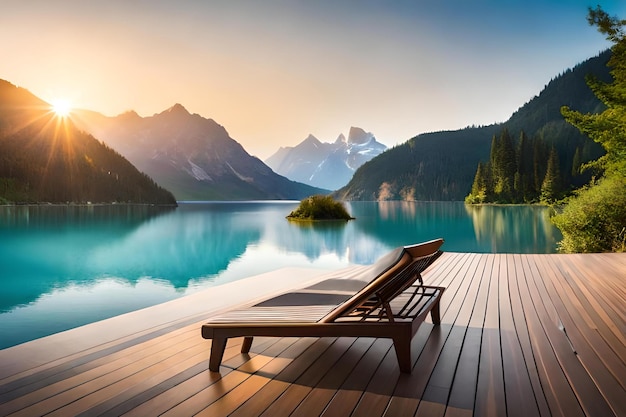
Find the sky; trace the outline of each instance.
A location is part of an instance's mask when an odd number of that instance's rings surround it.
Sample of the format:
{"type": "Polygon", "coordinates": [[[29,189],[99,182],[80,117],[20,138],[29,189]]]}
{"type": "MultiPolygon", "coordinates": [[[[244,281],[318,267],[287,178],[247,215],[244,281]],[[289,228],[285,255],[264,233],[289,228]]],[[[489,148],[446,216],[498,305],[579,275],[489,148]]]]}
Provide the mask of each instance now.
{"type": "Polygon", "coordinates": [[[502,122],[541,91],[553,77],[608,48],[611,44],[586,21],[587,8],[599,4],[610,14],[626,19],[626,3],[622,0],[273,0],[105,0],[0,0],[0,78],[27,89],[48,102],[64,98],[74,107],[94,110],[111,117],[132,109],[145,118],[180,103],[190,112],[217,121],[251,154],[266,159],[282,146],[295,146],[310,134],[327,143],[356,126],[373,133],[377,140],[391,147],[422,133],[502,122]]]}

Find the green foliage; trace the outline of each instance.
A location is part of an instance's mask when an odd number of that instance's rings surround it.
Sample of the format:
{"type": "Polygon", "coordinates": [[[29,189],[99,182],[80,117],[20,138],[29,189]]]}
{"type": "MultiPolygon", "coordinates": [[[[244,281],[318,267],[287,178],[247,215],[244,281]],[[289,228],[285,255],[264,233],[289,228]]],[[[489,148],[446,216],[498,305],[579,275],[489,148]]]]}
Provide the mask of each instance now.
{"type": "Polygon", "coordinates": [[[563,252],[573,252],[624,251],[626,222],[626,35],[624,31],[626,20],[620,20],[607,14],[599,6],[595,9],[589,9],[588,20],[590,24],[598,26],[598,30],[614,43],[611,58],[608,63],[613,80],[610,84],[592,76],[586,78],[590,88],[605,106],[605,110],[598,114],[582,113],[565,106],[561,110],[566,120],[603,147],[607,153],[586,166],[602,170],[604,177],[595,184],[578,192],[576,196],[567,201],[561,213],[554,217],[553,221],[561,230],[564,237],[559,246],[563,252]]]}
{"type": "Polygon", "coordinates": [[[559,244],[559,250],[566,253],[587,252],[604,252],[608,251],[621,252],[626,251],[626,179],[618,176],[602,179],[596,184],[577,191],[576,196],[568,200],[557,215],[552,218],[553,223],[560,229],[563,235],[563,239],[559,244]]]}
{"type": "Polygon", "coordinates": [[[514,203],[553,202],[560,198],[562,191],[562,185],[568,178],[560,174],[559,154],[554,147],[549,151],[543,140],[538,137],[530,140],[522,130],[516,147],[507,129],[503,129],[499,136],[493,136],[489,164],[479,163],[470,194],[466,197],[465,201],[470,204],[485,203],[514,203]]]}
{"type": "Polygon", "coordinates": [[[546,172],[541,188],[541,202],[550,204],[553,203],[559,199],[561,192],[561,180],[559,170],[558,154],[554,148],[551,149],[546,172]]]}
{"type": "Polygon", "coordinates": [[[290,213],[287,218],[291,220],[306,220],[310,221],[321,220],[345,220],[345,221],[353,219],[347,211],[343,203],[336,201],[330,196],[319,195],[315,195],[302,200],[298,208],[290,213]]]}
{"type": "Polygon", "coordinates": [[[488,164],[486,167],[482,162],[479,162],[478,166],[472,187],[471,193],[466,197],[465,202],[469,204],[478,204],[487,202],[488,197],[488,193],[490,193],[490,184],[491,182],[488,168],[488,164]]]}

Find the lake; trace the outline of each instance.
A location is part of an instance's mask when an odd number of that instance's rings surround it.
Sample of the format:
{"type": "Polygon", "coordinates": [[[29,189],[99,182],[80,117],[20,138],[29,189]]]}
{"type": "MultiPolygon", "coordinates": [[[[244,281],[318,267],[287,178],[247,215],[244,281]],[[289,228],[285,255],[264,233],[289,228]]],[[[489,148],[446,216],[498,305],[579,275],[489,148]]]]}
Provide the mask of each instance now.
{"type": "Polygon", "coordinates": [[[337,269],[353,264],[369,264],[393,248],[441,237],[445,239],[444,250],[454,252],[519,253],[553,253],[562,235],[548,220],[546,208],[533,206],[473,206],[452,202],[353,202],[345,205],[356,220],[345,223],[292,223],[284,218],[299,202],[214,202],[210,203],[181,203],[177,209],[163,209],[147,206],[103,205],[83,206],[0,206],[0,285],[0,349],[78,326],[181,297],[209,287],[288,266],[328,269],[337,269]]]}

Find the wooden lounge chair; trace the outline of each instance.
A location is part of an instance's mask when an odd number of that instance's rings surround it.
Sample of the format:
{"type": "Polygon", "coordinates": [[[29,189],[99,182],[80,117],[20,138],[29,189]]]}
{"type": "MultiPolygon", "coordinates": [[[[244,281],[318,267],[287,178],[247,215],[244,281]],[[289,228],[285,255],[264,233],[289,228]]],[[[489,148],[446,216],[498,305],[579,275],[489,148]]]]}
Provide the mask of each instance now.
{"type": "Polygon", "coordinates": [[[202,326],[202,338],[212,339],[209,369],[215,372],[219,370],[228,338],[244,337],[241,353],[249,353],[254,336],[297,337],[367,337],[392,338],[400,370],[410,374],[412,366],[410,348],[411,340],[430,311],[434,325],[440,323],[439,303],[444,287],[423,286],[421,272],[434,262],[441,253],[439,249],[443,242],[442,238],[420,244],[398,248],[384,256],[371,266],[360,270],[357,275],[344,278],[331,278],[309,287],[283,294],[253,305],[233,310],[212,318],[202,326]]]}

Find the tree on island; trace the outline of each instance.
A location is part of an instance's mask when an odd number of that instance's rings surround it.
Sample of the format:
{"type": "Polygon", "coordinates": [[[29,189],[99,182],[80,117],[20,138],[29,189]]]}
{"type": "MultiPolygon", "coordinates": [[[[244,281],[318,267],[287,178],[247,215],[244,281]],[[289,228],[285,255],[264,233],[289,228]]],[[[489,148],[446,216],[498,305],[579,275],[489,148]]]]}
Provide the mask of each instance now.
{"type": "Polygon", "coordinates": [[[303,220],[307,221],[328,220],[339,220],[346,221],[354,219],[347,211],[343,203],[336,201],[330,196],[318,195],[314,195],[301,201],[299,207],[288,215],[286,219],[293,220],[303,220]]]}
{"type": "Polygon", "coordinates": [[[560,250],[566,252],[582,252],[625,251],[626,247],[626,32],[626,21],[610,16],[599,6],[595,9],[589,9],[588,20],[589,24],[594,26],[612,42],[612,55],[608,63],[613,80],[611,83],[603,82],[592,76],[587,76],[587,83],[596,96],[607,106],[601,114],[583,114],[564,106],[561,111],[567,121],[602,146],[606,151],[605,155],[590,163],[583,164],[583,168],[595,168],[603,171],[602,176],[588,186],[577,191],[575,196],[567,200],[553,220],[554,224],[562,231],[563,239],[560,243],[560,250]]]}

